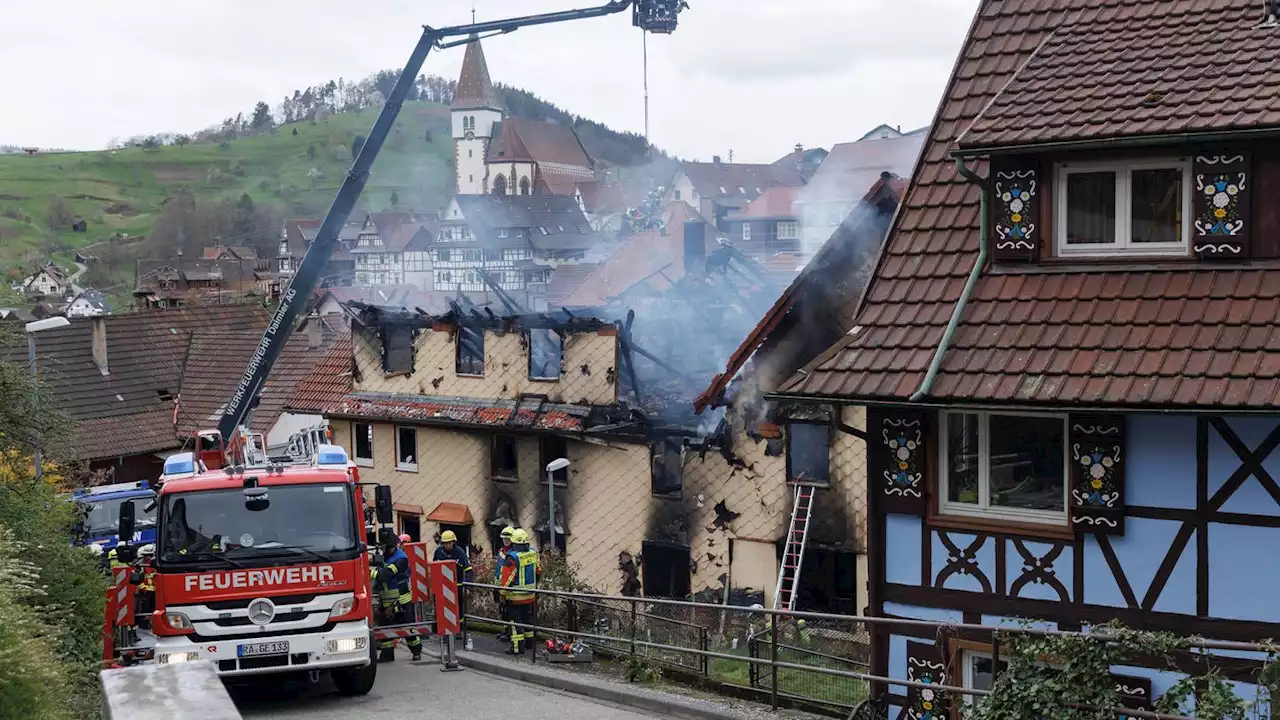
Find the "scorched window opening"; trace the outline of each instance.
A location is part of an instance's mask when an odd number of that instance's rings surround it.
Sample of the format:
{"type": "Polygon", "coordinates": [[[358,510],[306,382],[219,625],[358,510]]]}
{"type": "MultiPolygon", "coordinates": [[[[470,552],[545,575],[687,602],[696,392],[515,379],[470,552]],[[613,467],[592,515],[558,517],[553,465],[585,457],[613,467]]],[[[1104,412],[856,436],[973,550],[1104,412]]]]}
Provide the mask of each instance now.
{"type": "Polygon", "coordinates": [[[352,424],[353,438],[354,460],[358,466],[372,467],[374,459],[373,450],[373,425],[369,423],[357,423],[352,424]]]}
{"type": "Polygon", "coordinates": [[[265,509],[249,510],[241,487],[164,495],[159,517],[161,530],[158,558],[162,564],[236,567],[247,564],[267,564],[303,560],[311,562],[350,559],[358,553],[360,534],[356,526],[353,496],[349,485],[333,484],[267,485],[269,503],[265,509]]]}
{"type": "MultiPolygon", "coordinates": [[[[569,459],[567,442],[564,438],[554,437],[546,437],[541,440],[541,460],[540,465],[541,469],[540,478],[542,484],[546,485],[547,477],[546,466],[554,460],[561,458],[569,459]]],[[[569,467],[551,472],[553,484],[561,487],[567,486],[569,477],[569,467]]]]}
{"type": "Polygon", "coordinates": [[[383,371],[389,373],[413,373],[413,332],[411,328],[391,326],[382,328],[383,358],[383,371]]]}
{"type": "Polygon", "coordinates": [[[417,433],[415,427],[407,426],[397,426],[396,435],[397,470],[416,472],[418,468],[417,433]]]}
{"type": "Polygon", "coordinates": [[[558,380],[561,375],[563,352],[563,339],[555,330],[544,328],[535,328],[528,331],[529,347],[529,379],[534,380],[558,380]]]}
{"type": "Polygon", "coordinates": [[[502,481],[518,481],[518,440],[515,436],[505,435],[494,435],[491,448],[492,479],[502,481]]]}
{"type": "Polygon", "coordinates": [[[654,443],[650,446],[651,464],[651,491],[654,495],[670,497],[680,497],[683,486],[683,465],[682,446],[678,441],[662,440],[654,443]]]}
{"type": "Polygon", "coordinates": [[[1069,460],[1066,416],[1050,414],[972,412],[942,412],[939,427],[939,512],[949,514],[1062,525],[1067,525],[1067,468],[1069,460]]]}
{"type": "Polygon", "coordinates": [[[483,376],[485,371],[484,340],[484,328],[465,325],[459,325],[457,330],[456,373],[462,375],[483,376]]]}
{"type": "Polygon", "coordinates": [[[830,461],[831,427],[824,423],[800,422],[792,422],[787,425],[787,474],[789,482],[819,485],[827,485],[830,481],[830,461]]]}

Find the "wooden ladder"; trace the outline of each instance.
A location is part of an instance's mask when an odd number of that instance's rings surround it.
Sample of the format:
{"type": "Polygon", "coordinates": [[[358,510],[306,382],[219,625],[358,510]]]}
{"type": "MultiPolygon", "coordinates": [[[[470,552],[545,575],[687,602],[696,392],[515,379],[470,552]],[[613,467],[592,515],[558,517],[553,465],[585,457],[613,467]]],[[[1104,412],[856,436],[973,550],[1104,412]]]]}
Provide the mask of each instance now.
{"type": "Polygon", "coordinates": [[[796,590],[800,575],[811,517],[814,486],[797,484],[794,492],[793,507],[773,601],[773,609],[794,610],[796,590]]]}

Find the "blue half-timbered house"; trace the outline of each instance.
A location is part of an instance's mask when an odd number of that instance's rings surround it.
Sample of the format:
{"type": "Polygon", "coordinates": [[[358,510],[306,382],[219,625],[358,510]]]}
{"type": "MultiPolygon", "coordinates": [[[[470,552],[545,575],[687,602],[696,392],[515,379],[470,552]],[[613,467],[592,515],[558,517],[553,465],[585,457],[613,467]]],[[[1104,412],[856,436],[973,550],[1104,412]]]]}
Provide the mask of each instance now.
{"type": "MultiPolygon", "coordinates": [[[[867,407],[871,615],[955,623],[999,624],[1020,617],[1067,631],[1114,619],[1134,627],[1240,642],[1280,637],[1280,138],[1280,6],[1255,0],[982,0],[942,100],[933,129],[850,333],[779,389],[774,399],[867,407]]],[[[985,689],[997,670],[990,645],[962,635],[942,642],[932,629],[895,625],[873,630],[873,671],[880,675],[985,689]]],[[[1134,666],[1113,668],[1127,704],[1146,706],[1180,678],[1179,669],[1134,666]]],[[[919,692],[889,686],[890,717],[928,718],[919,692]]],[[[1255,678],[1259,656],[1236,652],[1217,662],[1225,676],[1244,683],[1255,678]]]]}

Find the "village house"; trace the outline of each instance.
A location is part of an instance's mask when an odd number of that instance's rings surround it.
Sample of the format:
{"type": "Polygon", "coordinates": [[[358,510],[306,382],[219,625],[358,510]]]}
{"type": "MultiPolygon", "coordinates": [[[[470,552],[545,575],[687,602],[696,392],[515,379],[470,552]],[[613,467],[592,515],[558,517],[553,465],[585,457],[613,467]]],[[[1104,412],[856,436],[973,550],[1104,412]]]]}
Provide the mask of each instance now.
{"type": "Polygon", "coordinates": [[[927,127],[906,133],[882,124],[856,141],[836,144],[805,186],[795,192],[792,210],[800,225],[799,252],[810,258],[827,240],[855,208],[863,192],[874,183],[882,172],[889,172],[900,177],[909,177],[926,139],[927,127]]]}
{"type": "Polygon", "coordinates": [[[546,195],[573,196],[579,182],[593,183],[597,180],[594,165],[573,128],[558,122],[506,117],[492,85],[481,42],[473,39],[467,45],[452,107],[452,129],[455,147],[456,192],[461,195],[546,195]]]}
{"type": "Polygon", "coordinates": [[[807,168],[806,155],[801,146],[795,152],[772,164],[723,163],[720,156],[714,156],[712,162],[684,162],[663,197],[663,205],[678,201],[687,202],[703,216],[713,220],[718,230],[727,233],[729,229],[725,218],[730,212],[740,211],[772,187],[799,187],[804,185],[807,168]]]}
{"type": "Polygon", "coordinates": [[[775,186],[766,190],[739,211],[732,211],[726,214],[724,220],[725,231],[729,239],[744,252],[765,261],[780,253],[798,254],[800,250],[800,225],[795,204],[800,187],[775,186]]]}
{"type": "Polygon", "coordinates": [[[71,284],[65,273],[54,263],[48,262],[23,280],[22,289],[27,295],[35,297],[49,297],[62,298],[71,294],[71,284]]]}
{"type": "Polygon", "coordinates": [[[349,251],[354,260],[355,284],[360,285],[396,285],[409,284],[431,290],[432,268],[428,247],[434,235],[437,216],[402,212],[367,213],[358,235],[356,244],[349,251]]]}
{"type": "MultiPolygon", "coordinates": [[[[298,267],[315,237],[322,223],[322,219],[295,219],[285,221],[282,230],[277,260],[277,274],[286,284],[298,267]]],[[[355,247],[364,224],[364,218],[357,220],[349,220],[339,232],[338,244],[334,249],[321,275],[320,286],[325,287],[351,286],[355,279],[355,262],[350,251],[355,247]]]]}
{"type": "MultiPolygon", "coordinates": [[[[245,304],[141,311],[114,315],[69,318],[70,325],[36,333],[37,373],[55,402],[72,420],[66,446],[47,453],[84,461],[90,470],[106,473],[115,483],[157,479],[165,457],[179,450],[195,430],[216,426],[217,413],[235,387],[267,325],[267,314],[260,304],[245,304]]],[[[318,338],[306,330],[294,334],[263,391],[263,400],[253,414],[253,430],[269,434],[281,418],[285,406],[301,404],[295,390],[326,359],[331,348],[340,343],[345,331],[337,324],[318,338]]],[[[25,367],[28,361],[26,337],[19,332],[0,348],[0,357],[25,367]]]]}
{"type": "Polygon", "coordinates": [[[172,308],[200,304],[231,304],[242,301],[249,296],[276,297],[280,290],[280,282],[273,271],[271,260],[258,258],[244,259],[224,257],[216,260],[191,260],[180,258],[173,260],[137,260],[136,283],[133,295],[140,308],[172,308]]]}
{"type": "Polygon", "coordinates": [[[70,317],[86,317],[109,314],[110,309],[102,292],[97,290],[90,289],[79,292],[65,307],[65,316],[70,317]]]}
{"type": "MultiPolygon", "coordinates": [[[[507,523],[533,528],[541,546],[548,544],[547,464],[564,457],[571,464],[554,475],[556,544],[586,583],[604,592],[736,602],[785,603],[793,607],[851,613],[866,605],[865,449],[861,415],[851,410],[839,420],[798,407],[780,414],[752,392],[728,387],[748,358],[771,358],[773,377],[786,377],[844,331],[806,342],[808,318],[847,317],[858,292],[856,264],[868,262],[888,226],[903,184],[886,178],[868,191],[867,212],[832,242],[826,261],[811,267],[782,296],[750,258],[716,242],[714,228],[685,203],[674,203],[668,227],[672,242],[633,243],[672,267],[668,276],[633,269],[622,297],[591,277],[579,289],[587,303],[543,313],[482,313],[463,303],[437,315],[352,303],[355,364],[351,393],[325,412],[339,441],[362,468],[362,478],[393,485],[399,530],[417,538],[448,529],[478,550],[491,551],[507,523]],[[793,497],[799,492],[814,502],[808,561],[799,578],[780,578],[793,497]],[[705,386],[728,360],[732,367],[705,386]]],[[[625,244],[613,258],[630,258],[625,244]]]]}
{"type": "MultiPolygon", "coordinates": [[[[1276,64],[1276,23],[1252,0],[1177,3],[987,0],[981,2],[901,209],[850,331],[770,395],[776,402],[833,406],[866,415],[871,615],[935,622],[997,624],[1021,617],[1068,632],[1116,619],[1129,627],[1251,643],[1280,633],[1273,595],[1280,535],[1280,491],[1275,482],[1279,434],[1280,216],[1273,198],[1280,185],[1280,123],[1266,78],[1276,64]],[[1231,94],[1229,103],[1196,80],[1210,77],[1231,94]]],[[[876,625],[872,637],[872,674],[986,690],[1006,667],[987,636],[937,633],[931,626],[876,625]]],[[[1253,699],[1262,653],[1203,653],[1133,658],[1111,677],[1125,706],[1145,709],[1189,672],[1215,666],[1242,697],[1253,699]]],[[[891,684],[874,686],[893,717],[939,717],[949,711],[946,697],[891,684]]]]}

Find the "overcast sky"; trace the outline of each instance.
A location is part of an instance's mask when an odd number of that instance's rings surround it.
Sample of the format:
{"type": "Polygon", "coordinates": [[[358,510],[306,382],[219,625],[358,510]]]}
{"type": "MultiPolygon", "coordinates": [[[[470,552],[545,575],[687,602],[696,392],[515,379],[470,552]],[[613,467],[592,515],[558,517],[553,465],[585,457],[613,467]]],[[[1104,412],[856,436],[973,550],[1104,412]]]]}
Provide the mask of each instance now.
{"type": "MultiPolygon", "coordinates": [[[[191,132],[265,101],[274,106],[294,89],[340,77],[357,80],[379,69],[401,67],[426,23],[444,27],[469,21],[472,0],[162,0],[22,2],[0,0],[0,25],[8,29],[0,46],[0,66],[8,100],[0,111],[0,143],[99,150],[112,138],[165,131],[191,132]]],[[[930,122],[978,0],[691,0],[674,35],[649,37],[650,130],[654,143],[689,160],[733,153],[736,161],[772,161],[800,142],[810,148],[853,139],[882,122],[911,129],[930,122]]],[[[644,132],[641,35],[624,15],[521,30],[484,43],[493,80],[527,89],[567,109],[619,129],[644,132]]],[[[474,0],[479,20],[592,5],[603,0],[474,0]]],[[[430,55],[423,72],[456,78],[464,51],[459,47],[430,55]]]]}

